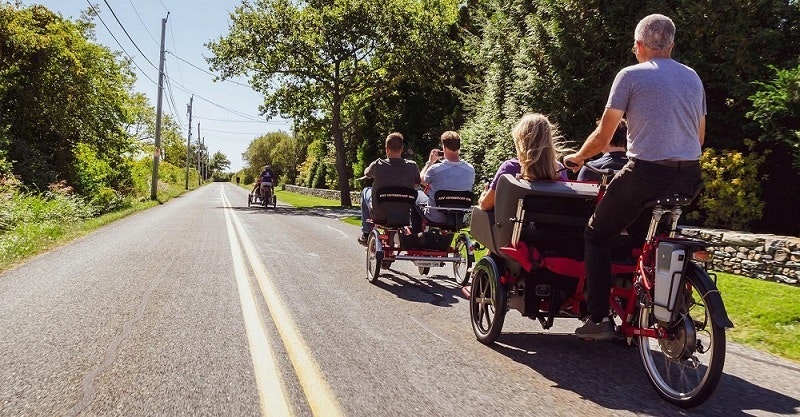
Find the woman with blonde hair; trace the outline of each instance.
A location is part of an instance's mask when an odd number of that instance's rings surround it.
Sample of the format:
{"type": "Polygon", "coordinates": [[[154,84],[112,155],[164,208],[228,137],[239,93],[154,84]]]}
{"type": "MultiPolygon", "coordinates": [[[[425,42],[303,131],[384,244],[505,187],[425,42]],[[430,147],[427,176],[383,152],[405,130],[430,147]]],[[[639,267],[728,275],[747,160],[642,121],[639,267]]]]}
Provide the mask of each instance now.
{"type": "Polygon", "coordinates": [[[486,187],[479,198],[478,205],[483,210],[491,210],[494,206],[497,183],[502,174],[512,174],[528,181],[541,180],[556,180],[567,181],[567,175],[562,164],[556,159],[567,152],[573,151],[565,146],[557,132],[557,128],[549,121],[545,115],[538,113],[526,113],[519,121],[511,132],[515,145],[517,156],[504,162],[497,171],[493,179],[486,187]]]}

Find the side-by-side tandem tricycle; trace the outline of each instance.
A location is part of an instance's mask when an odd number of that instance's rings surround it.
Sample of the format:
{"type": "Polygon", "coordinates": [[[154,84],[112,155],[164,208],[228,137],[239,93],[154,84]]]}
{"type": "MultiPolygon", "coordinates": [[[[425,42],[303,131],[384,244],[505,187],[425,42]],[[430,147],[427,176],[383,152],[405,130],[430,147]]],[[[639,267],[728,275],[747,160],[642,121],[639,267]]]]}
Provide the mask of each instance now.
{"type": "MultiPolygon", "coordinates": [[[[629,344],[637,346],[650,383],[664,399],[681,407],[693,407],[705,401],[714,391],[722,373],[726,349],[725,331],[732,326],[714,280],[705,267],[710,257],[708,243],[676,236],[676,227],[683,208],[691,202],[692,196],[676,194],[655,198],[644,205],[652,215],[644,242],[626,234],[617,237],[612,248],[612,272],[615,282],[609,295],[611,313],[618,323],[615,332],[629,344]]],[[[529,182],[506,175],[499,179],[495,209],[489,212],[474,208],[471,217],[471,234],[479,242],[489,248],[489,254],[476,262],[472,275],[472,285],[464,291],[469,298],[472,327],[477,339],[484,344],[492,344],[499,336],[508,310],[516,309],[524,316],[537,319],[544,329],[549,329],[557,317],[583,318],[587,316],[585,298],[585,265],[583,259],[583,231],[613,172],[597,170],[602,177],[599,184],[578,182],[540,181],[529,182]]]]}

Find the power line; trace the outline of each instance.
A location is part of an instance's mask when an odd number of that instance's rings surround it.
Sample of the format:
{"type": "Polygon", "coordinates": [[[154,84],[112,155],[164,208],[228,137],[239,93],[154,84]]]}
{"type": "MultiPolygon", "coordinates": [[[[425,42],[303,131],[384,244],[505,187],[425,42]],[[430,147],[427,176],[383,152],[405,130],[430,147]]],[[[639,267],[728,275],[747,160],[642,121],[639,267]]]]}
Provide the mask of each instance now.
{"type": "MultiPolygon", "coordinates": [[[[179,60],[194,68],[207,74],[216,77],[219,75],[213,73],[198,66],[171,52],[172,51],[167,51],[167,53],[173,56],[179,60]]],[[[251,88],[251,86],[229,79],[225,79],[221,81],[228,82],[239,85],[244,87],[251,88]]]]}
{"type": "Polygon", "coordinates": [[[150,78],[144,70],[138,65],[134,59],[121,44],[113,33],[101,17],[99,12],[89,0],[87,2],[92,10],[114,40],[128,58],[133,65],[140,70],[140,71],[149,81],[155,85],[158,83],[151,78],[150,78]]]}
{"type": "MultiPolygon", "coordinates": [[[[173,45],[177,51],[177,44],[175,41],[173,29],[171,25],[170,26],[170,34],[172,38],[173,44],[173,45]]],[[[180,65],[177,66],[179,76],[182,82],[183,82],[183,80],[182,73],[180,69],[180,65]]],[[[174,53],[173,56],[175,56],[174,53]]]]}
{"type": "Polygon", "coordinates": [[[133,0],[128,0],[131,5],[138,19],[144,28],[147,33],[157,46],[159,43],[154,37],[148,29],[146,24],[144,22],[137,10],[136,7],[132,1],[133,0]]]}
{"type": "Polygon", "coordinates": [[[143,58],[152,66],[157,69],[159,68],[152,63],[144,52],[143,52],[132,38],[113,10],[107,0],[104,0],[104,2],[107,6],[111,12],[113,16],[120,26],[128,38],[133,44],[137,50],[141,53],[143,58]]]}
{"type": "Polygon", "coordinates": [[[203,120],[211,121],[226,122],[249,123],[277,124],[282,123],[280,122],[265,120],[253,120],[231,119],[225,119],[209,118],[205,117],[195,116],[195,118],[203,120]]]}

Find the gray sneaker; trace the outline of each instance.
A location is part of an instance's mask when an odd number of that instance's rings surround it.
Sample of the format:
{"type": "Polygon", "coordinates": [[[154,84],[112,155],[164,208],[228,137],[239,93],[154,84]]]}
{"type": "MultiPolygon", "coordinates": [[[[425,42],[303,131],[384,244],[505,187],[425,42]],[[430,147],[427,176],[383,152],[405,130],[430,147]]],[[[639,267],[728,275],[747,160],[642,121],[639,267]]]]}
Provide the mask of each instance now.
{"type": "Polygon", "coordinates": [[[594,323],[589,317],[585,320],[584,324],[575,330],[575,336],[581,339],[588,340],[608,340],[614,337],[615,326],[613,321],[609,318],[605,317],[600,323],[594,323]]]}

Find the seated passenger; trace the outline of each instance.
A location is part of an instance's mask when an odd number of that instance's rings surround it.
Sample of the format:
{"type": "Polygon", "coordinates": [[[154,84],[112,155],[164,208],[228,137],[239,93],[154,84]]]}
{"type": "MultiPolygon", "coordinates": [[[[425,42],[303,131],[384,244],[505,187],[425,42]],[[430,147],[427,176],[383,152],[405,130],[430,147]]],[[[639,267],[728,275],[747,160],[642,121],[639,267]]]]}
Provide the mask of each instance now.
{"type": "MultiPolygon", "coordinates": [[[[417,204],[435,207],[434,197],[439,190],[462,191],[471,191],[474,183],[475,173],[473,166],[460,159],[460,137],[456,131],[445,131],[441,136],[442,150],[434,149],[430,151],[429,159],[419,174],[422,182],[428,186],[427,194],[421,191],[418,192],[417,204]]],[[[425,209],[424,216],[433,223],[447,223],[447,213],[436,209],[425,209]]],[[[420,212],[414,211],[412,215],[412,229],[416,234],[422,231],[420,212]]]]}
{"type": "MultiPolygon", "coordinates": [[[[621,169],[628,161],[626,154],[627,138],[627,123],[625,119],[621,119],[608,145],[603,149],[603,153],[601,157],[595,160],[585,162],[585,165],[589,165],[597,169],[612,169],[616,171],[621,169]]],[[[577,181],[593,181],[597,182],[601,179],[599,175],[591,171],[587,167],[582,167],[577,176],[577,181]]]]}
{"type": "Polygon", "coordinates": [[[483,210],[491,210],[494,206],[498,179],[504,174],[512,174],[528,181],[539,180],[559,180],[564,181],[569,180],[563,166],[557,159],[563,153],[569,151],[561,141],[555,126],[550,123],[546,116],[538,113],[527,113],[520,120],[511,132],[517,153],[517,157],[505,161],[498,169],[491,183],[487,184],[479,199],[478,206],[483,210]]]}
{"type": "Polygon", "coordinates": [[[275,177],[270,165],[266,165],[260,175],[256,186],[260,196],[262,200],[266,199],[267,194],[267,190],[270,190],[269,195],[272,195],[272,191],[274,188],[275,177]]]}
{"type": "Polygon", "coordinates": [[[364,176],[373,179],[373,186],[362,189],[361,198],[361,227],[362,233],[357,239],[360,244],[365,245],[372,227],[368,221],[371,217],[373,191],[385,186],[399,186],[411,188],[420,183],[420,175],[416,162],[402,158],[404,146],[404,139],[401,133],[393,132],[385,140],[385,147],[387,158],[374,160],[364,171],[364,176]]]}

